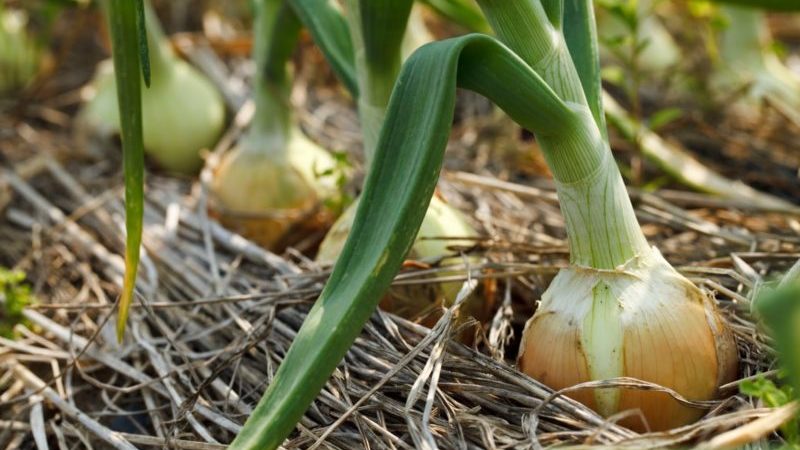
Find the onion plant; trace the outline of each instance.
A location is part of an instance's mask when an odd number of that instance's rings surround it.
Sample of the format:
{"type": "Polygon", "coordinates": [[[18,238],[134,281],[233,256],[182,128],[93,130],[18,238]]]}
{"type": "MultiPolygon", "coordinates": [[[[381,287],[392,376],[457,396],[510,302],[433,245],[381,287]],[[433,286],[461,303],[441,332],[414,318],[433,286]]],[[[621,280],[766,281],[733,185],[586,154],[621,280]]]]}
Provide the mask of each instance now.
{"type": "MultiPolygon", "coordinates": [[[[662,384],[695,401],[715,397],[718,384],[733,377],[737,359],[733,340],[711,299],[675,270],[645,241],[608,144],[602,106],[592,1],[530,0],[479,0],[481,6],[498,38],[475,34],[433,43],[420,48],[401,68],[374,148],[375,153],[350,233],[328,281],[261,401],[231,448],[277,448],[294,427],[351,345],[398,271],[420,228],[436,185],[453,116],[457,87],[473,90],[491,99],[521,125],[535,133],[556,181],[570,245],[570,265],[558,273],[525,331],[519,366],[555,389],[586,380],[630,376],[662,384]]],[[[125,163],[127,226],[126,273],[118,325],[121,332],[133,288],[141,233],[143,168],[140,69],[148,83],[147,58],[142,1],[111,0],[109,10],[125,163]]],[[[638,406],[655,430],[683,424],[699,415],[661,392],[606,389],[573,394],[603,415],[638,406]]],[[[344,82],[357,91],[352,47],[341,22],[328,0],[290,0],[296,14],[326,48],[344,82]]],[[[391,15],[406,6],[389,0],[369,3],[391,15]]]]}
{"type": "MultiPolygon", "coordinates": [[[[624,85],[629,99],[635,105],[632,109],[640,114],[630,114],[609,95],[604,96],[605,112],[610,124],[624,137],[635,143],[644,157],[682,184],[696,190],[727,198],[751,200],[764,207],[786,210],[797,208],[789,202],[759,191],[739,181],[726,178],[695,159],[677,143],[662,139],[647,126],[654,123],[658,113],[653,114],[647,121],[635,116],[641,114],[637,92],[639,83],[648,79],[649,75],[674,77],[684,53],[653,11],[657,4],[652,0],[604,0],[598,10],[598,32],[601,42],[601,58],[604,52],[627,67],[624,85]]],[[[752,70],[759,70],[763,65],[742,63],[737,59],[741,52],[734,44],[725,51],[739,69],[734,71],[731,66],[720,72],[726,99],[730,98],[732,89],[741,89],[752,70]]],[[[750,101],[739,102],[743,112],[753,112],[759,108],[750,101]]],[[[756,36],[750,41],[740,35],[743,41],[739,43],[749,48],[758,48],[756,36]]],[[[789,79],[793,76],[770,55],[775,67],[789,79]]],[[[724,32],[734,34],[743,31],[735,24],[731,24],[724,32]]],[[[676,83],[672,86],[685,91],[687,87],[676,83]]],[[[792,93],[780,102],[785,102],[792,97],[792,93]]],[[[697,95],[687,91],[684,95],[697,95]]]]}
{"type": "MultiPolygon", "coordinates": [[[[752,201],[764,207],[779,210],[796,210],[796,206],[775,196],[759,191],[738,180],[732,180],[723,176],[694,158],[691,153],[675,142],[663,139],[641,117],[637,118],[617,102],[605,91],[603,97],[605,116],[609,122],[624,138],[637,143],[638,149],[646,159],[669,175],[676,181],[691,189],[726,198],[752,201]]],[[[636,66],[646,73],[654,73],[676,65],[681,50],[657,18],[647,12],[657,6],[652,0],[633,2],[629,0],[605,0],[598,4],[598,37],[609,45],[616,43],[621,37],[631,33],[637,35],[639,39],[631,39],[641,50],[636,66]],[[629,22],[642,20],[646,22],[633,27],[629,22]],[[605,24],[601,22],[601,15],[605,15],[605,24]],[[606,9],[616,9],[611,15],[606,9]]],[[[487,26],[484,16],[479,19],[464,23],[473,31],[479,31],[487,26]]],[[[454,5],[463,9],[464,5],[454,1],[454,5]]],[[[456,20],[458,16],[449,12],[448,16],[456,20]]],[[[617,58],[626,57],[618,49],[617,58]]],[[[601,41],[600,54],[602,59],[604,50],[601,41]]],[[[443,0],[444,4],[449,4],[449,0],[443,0]]],[[[632,47],[632,42],[626,42],[632,47]]]]}
{"type": "MultiPolygon", "coordinates": [[[[147,1],[145,1],[147,38],[149,44],[153,76],[151,86],[143,91],[142,100],[145,149],[149,157],[167,171],[188,174],[195,173],[202,165],[201,151],[214,145],[222,130],[225,120],[225,107],[221,95],[207,78],[175,54],[163,33],[157,17],[147,1]]],[[[88,100],[79,115],[79,126],[82,132],[102,136],[119,133],[120,124],[116,92],[116,78],[110,60],[100,64],[90,85],[85,91],[88,100]]],[[[113,4],[117,0],[104,0],[103,5],[113,4]]]]}
{"type": "MultiPolygon", "coordinates": [[[[734,377],[737,357],[734,342],[712,299],[671,267],[656,249],[647,244],[609,148],[603,116],[592,1],[479,0],[480,5],[499,39],[477,34],[432,43],[419,49],[404,65],[397,80],[376,145],[376,151],[348,240],[319,299],[314,305],[268,389],[231,448],[277,448],[292,429],[350,346],[393,278],[413,242],[435,188],[452,120],[457,86],[473,90],[490,98],[525,128],[534,131],[555,178],[570,245],[571,265],[560,271],[544,295],[538,310],[526,327],[519,367],[555,389],[584,381],[629,376],[664,385],[695,401],[715,398],[718,384],[734,377]]],[[[701,414],[658,392],[605,389],[573,394],[605,416],[629,408],[640,408],[653,429],[662,429],[686,423],[701,414]]]]}
{"type": "MultiPolygon", "coordinates": [[[[392,0],[394,6],[389,8],[383,2],[348,0],[345,4],[355,55],[355,66],[358,84],[358,95],[357,102],[363,140],[365,165],[368,169],[372,164],[380,130],[384,120],[390,96],[400,68],[402,56],[407,50],[409,45],[419,45],[419,38],[408,38],[425,25],[415,21],[420,21],[419,11],[412,9],[412,0],[392,0]],[[414,25],[415,29],[406,30],[406,24],[414,25]]],[[[438,196],[434,195],[426,213],[415,241],[408,256],[423,261],[437,259],[448,253],[448,247],[453,245],[470,246],[472,241],[456,238],[473,238],[478,235],[462,214],[438,196]]],[[[416,289],[409,287],[386,297],[383,305],[386,309],[410,319],[425,317],[436,318],[431,313],[433,309],[454,300],[461,284],[457,283],[441,283],[432,289],[416,289]]],[[[333,262],[339,254],[352,227],[358,200],[345,211],[331,229],[321,244],[317,256],[318,261],[333,262]]],[[[477,297],[468,302],[469,313],[463,316],[477,315],[480,320],[488,318],[477,297]]],[[[462,263],[462,258],[448,258],[440,262],[444,266],[462,263]]]]}
{"type": "Polygon", "coordinates": [[[139,262],[139,247],[141,243],[143,221],[144,153],[141,92],[142,78],[146,87],[150,84],[150,74],[148,45],[144,28],[144,9],[143,0],[125,1],[109,0],[105,11],[111,36],[113,62],[116,85],[117,103],[119,107],[120,131],[123,153],[123,164],[125,184],[126,238],[125,261],[125,271],[121,296],[119,302],[117,325],[117,338],[122,341],[129,308],[134,295],[136,275],[139,262]]]}
{"type": "MultiPolygon", "coordinates": [[[[117,324],[118,339],[122,341],[130,305],[133,299],[142,233],[143,215],[144,154],[145,148],[142,121],[142,108],[143,104],[141,79],[148,88],[150,84],[150,61],[148,53],[148,41],[156,41],[145,29],[145,5],[144,0],[104,0],[103,6],[108,20],[112,41],[112,53],[118,110],[107,112],[121,118],[119,125],[124,157],[126,225],[125,273],[119,305],[117,324]]],[[[345,21],[328,0],[292,0],[292,9],[281,8],[280,21],[285,27],[285,33],[277,33],[281,38],[274,52],[286,60],[298,35],[300,19],[307,26],[342,82],[356,93],[354,69],[352,65],[353,53],[345,21]]],[[[146,97],[149,89],[144,91],[146,97]]]]}
{"type": "Polygon", "coordinates": [[[296,44],[300,23],[288,4],[280,0],[254,1],[254,37],[253,56],[256,66],[253,90],[255,113],[248,130],[235,149],[227,153],[215,171],[212,186],[213,209],[225,225],[267,247],[277,245],[292,226],[301,221],[309,221],[315,217],[324,221],[327,211],[322,206],[323,200],[332,198],[337,191],[336,178],[332,175],[337,169],[337,162],[330,153],[307,138],[293,119],[289,96],[291,79],[286,66],[296,44]]]}
{"type": "Polygon", "coordinates": [[[719,96],[728,99],[737,93],[744,93],[735,104],[737,111],[746,117],[757,118],[759,110],[763,103],[768,103],[800,127],[800,77],[782,64],[772,48],[773,44],[762,12],[750,6],[721,6],[721,13],[727,22],[719,37],[719,46],[722,68],[715,75],[713,85],[717,88],[719,96]]]}

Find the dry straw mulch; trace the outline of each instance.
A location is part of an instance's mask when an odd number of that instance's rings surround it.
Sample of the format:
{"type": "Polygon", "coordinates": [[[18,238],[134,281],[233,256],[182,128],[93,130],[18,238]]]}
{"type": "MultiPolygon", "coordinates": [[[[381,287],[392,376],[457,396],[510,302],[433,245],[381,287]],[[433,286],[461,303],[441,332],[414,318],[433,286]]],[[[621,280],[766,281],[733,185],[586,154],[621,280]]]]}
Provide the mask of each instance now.
{"type": "MultiPolygon", "coordinates": [[[[152,177],[149,188],[143,265],[139,285],[141,300],[134,308],[126,341],[116,346],[110,320],[123,268],[121,253],[122,204],[120,186],[97,177],[102,168],[75,161],[65,166],[48,156],[40,156],[37,173],[23,164],[7,164],[0,175],[11,197],[2,226],[2,259],[28,272],[40,303],[26,310],[27,326],[18,326],[20,340],[0,340],[0,440],[7,446],[30,447],[41,439],[54,445],[129,448],[136,446],[212,449],[230,442],[268,384],[325,279],[326,271],[296,252],[276,256],[223,229],[204,215],[202,189],[190,190],[186,182],[152,177]]],[[[567,260],[564,233],[552,186],[530,187],[461,172],[449,172],[441,190],[456,206],[473,212],[475,223],[489,237],[468,250],[485,261],[470,268],[475,280],[490,277],[499,281],[496,295],[500,308],[472,349],[451,340],[458,303],[430,330],[378,311],[285,446],[289,447],[354,448],[522,448],[565,444],[647,447],[704,442],[724,432],[786,411],[765,409],[737,394],[736,383],[722,387],[727,398],[713,405],[702,422],[667,433],[640,435],[619,427],[565,397],[557,395],[513,368],[515,335],[557,267],[567,260]]],[[[718,200],[675,192],[649,194],[633,191],[638,213],[650,238],[688,276],[714,294],[735,331],[740,349],[742,379],[772,369],[772,357],[748,311],[754,288],[772,272],[784,270],[798,258],[797,221],[789,215],[728,207],[718,200]]],[[[425,271],[406,271],[396,283],[430,283],[436,267],[425,271]]],[[[631,380],[616,380],[627,388],[654,388],[631,380]]],[[[465,293],[477,283],[465,282],[465,293]]]]}

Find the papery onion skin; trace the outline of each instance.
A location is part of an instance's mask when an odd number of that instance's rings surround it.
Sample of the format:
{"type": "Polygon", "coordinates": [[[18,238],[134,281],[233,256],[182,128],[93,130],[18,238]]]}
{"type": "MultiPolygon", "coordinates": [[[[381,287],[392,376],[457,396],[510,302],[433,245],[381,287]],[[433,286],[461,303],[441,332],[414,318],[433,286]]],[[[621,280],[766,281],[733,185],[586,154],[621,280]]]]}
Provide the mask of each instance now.
{"type": "MultiPolygon", "coordinates": [[[[711,298],[672,268],[654,247],[648,255],[639,256],[624,267],[612,271],[570,266],[559,273],[543,296],[541,304],[526,326],[518,364],[521,370],[557,391],[587,381],[617,377],[632,377],[671,388],[689,400],[712,400],[718,396],[718,386],[735,378],[737,369],[737,355],[735,342],[711,298]],[[606,284],[614,295],[616,316],[613,320],[605,319],[606,335],[596,334],[589,340],[587,326],[595,312],[596,286],[606,284]],[[597,348],[614,348],[605,354],[597,354],[597,348]],[[599,369],[619,367],[618,374],[613,371],[599,369]],[[597,344],[604,339],[615,342],[597,344]]],[[[632,389],[587,389],[566,394],[607,417],[621,411],[640,409],[647,426],[637,414],[627,417],[620,423],[637,431],[661,431],[688,424],[702,416],[705,411],[683,405],[665,393],[632,389]]]]}

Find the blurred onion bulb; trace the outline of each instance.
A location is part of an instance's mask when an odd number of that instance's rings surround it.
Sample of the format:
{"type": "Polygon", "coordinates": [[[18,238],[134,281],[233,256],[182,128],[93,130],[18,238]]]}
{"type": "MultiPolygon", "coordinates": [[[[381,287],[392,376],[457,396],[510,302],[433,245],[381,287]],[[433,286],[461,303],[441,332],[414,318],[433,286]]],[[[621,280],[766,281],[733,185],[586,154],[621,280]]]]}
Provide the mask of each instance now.
{"type": "Polygon", "coordinates": [[[39,47],[28,34],[26,28],[28,18],[25,11],[5,9],[0,5],[0,95],[4,95],[26,87],[33,79],[38,72],[41,59],[41,51],[39,47]]]}
{"type": "MultiPolygon", "coordinates": [[[[155,15],[148,7],[147,22],[149,52],[151,64],[151,83],[149,88],[142,87],[143,138],[146,154],[162,168],[170,172],[193,174],[199,170],[203,162],[200,152],[213,146],[221,133],[225,123],[225,107],[221,95],[208,79],[187,63],[176,56],[161,31],[155,15]]],[[[119,133],[120,128],[115,79],[111,60],[100,62],[93,81],[82,91],[86,102],[78,117],[79,132],[85,135],[105,137],[119,133]]]]}
{"type": "MultiPolygon", "coordinates": [[[[424,217],[415,241],[407,257],[411,259],[426,262],[437,262],[439,267],[445,268],[462,264],[466,261],[460,256],[441,258],[454,253],[451,247],[469,247],[475,244],[478,234],[461,212],[444,201],[438,194],[434,194],[424,217]]],[[[393,287],[381,302],[381,308],[410,320],[420,320],[425,326],[433,326],[441,315],[442,308],[450,305],[455,299],[463,284],[462,280],[450,282],[411,284],[393,287]]],[[[323,263],[333,263],[341,252],[352,227],[358,202],[351,205],[334,224],[320,245],[316,260],[323,263]]],[[[489,319],[494,304],[476,293],[473,299],[468,300],[462,307],[461,318],[473,317],[484,323],[489,319]]],[[[436,272],[436,277],[463,275],[465,270],[460,268],[456,270],[436,272]]],[[[472,330],[466,330],[462,340],[468,341],[472,330]]],[[[480,259],[472,257],[467,260],[470,264],[477,264],[480,259]]]]}
{"type": "Polygon", "coordinates": [[[323,202],[334,197],[339,191],[335,174],[339,168],[335,159],[331,154],[307,138],[294,120],[290,100],[291,75],[288,69],[288,61],[295,44],[294,40],[273,39],[282,2],[278,1],[254,2],[254,35],[253,58],[256,69],[253,81],[254,115],[247,131],[234,149],[225,154],[212,175],[210,210],[224,225],[267,248],[280,249],[289,244],[294,235],[301,238],[333,220],[323,202]]]}
{"type": "MultiPolygon", "coordinates": [[[[633,377],[671,388],[689,400],[710,400],[716,397],[718,386],[735,379],[737,366],[736,344],[718,312],[712,299],[669,265],[656,248],[649,251],[636,256],[623,266],[612,270],[573,266],[561,270],[546,291],[535,314],[526,324],[518,363],[521,370],[557,390],[592,380],[602,380],[620,377],[633,377]]],[[[573,391],[569,395],[607,417],[619,411],[640,409],[651,430],[663,430],[687,424],[699,418],[704,411],[683,405],[664,392],[614,388],[573,391]]],[[[621,423],[634,429],[644,430],[642,422],[637,416],[628,418],[621,423]]]]}
{"type": "MultiPolygon", "coordinates": [[[[371,168],[389,102],[402,62],[402,58],[434,38],[426,27],[422,9],[417,5],[408,4],[407,15],[382,15],[380,7],[372,8],[357,0],[347,0],[345,8],[355,52],[355,66],[359,87],[357,100],[363,143],[365,166],[371,168]],[[404,32],[383,34],[384,29],[404,32]]],[[[428,207],[416,238],[408,254],[408,258],[426,263],[437,263],[439,267],[454,269],[437,271],[435,277],[464,276],[464,268],[454,268],[466,261],[459,256],[454,256],[450,246],[467,247],[474,245],[477,234],[462,213],[434,194],[428,207]]],[[[382,308],[407,319],[432,327],[441,316],[442,307],[451,305],[464,282],[461,281],[435,283],[416,283],[393,287],[382,299],[380,304],[382,308]]],[[[339,256],[352,229],[358,204],[354,202],[334,224],[319,247],[316,260],[325,263],[334,263],[339,256]]],[[[472,316],[481,321],[488,319],[492,304],[475,295],[462,306],[459,317],[464,320],[472,316]]],[[[465,330],[461,340],[468,341],[472,330],[465,330]]],[[[477,264],[478,258],[469,258],[468,263],[477,264]]]]}
{"type": "Polygon", "coordinates": [[[295,225],[316,228],[316,223],[325,223],[327,213],[321,202],[333,196],[337,189],[330,177],[320,177],[320,173],[333,171],[337,163],[330,154],[305,137],[299,129],[291,130],[287,141],[260,138],[251,134],[245,137],[239,145],[225,155],[214,173],[211,185],[212,213],[227,227],[268,248],[276,248],[295,225]]]}

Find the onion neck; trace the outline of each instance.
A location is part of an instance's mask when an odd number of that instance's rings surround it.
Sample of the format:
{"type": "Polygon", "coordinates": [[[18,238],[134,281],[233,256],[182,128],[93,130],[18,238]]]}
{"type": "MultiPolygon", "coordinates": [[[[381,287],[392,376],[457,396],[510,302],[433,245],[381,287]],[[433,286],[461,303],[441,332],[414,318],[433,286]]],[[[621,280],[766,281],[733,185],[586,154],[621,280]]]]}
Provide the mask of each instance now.
{"type": "Polygon", "coordinates": [[[349,25],[355,56],[355,64],[359,91],[358,106],[359,117],[362,131],[365,165],[369,169],[373,159],[381,127],[384,121],[390,97],[402,64],[401,41],[391,48],[386,49],[388,54],[383,56],[382,61],[378,62],[371,60],[368,55],[364,35],[362,8],[370,8],[370,5],[362,5],[363,0],[346,0],[346,6],[347,18],[349,25]]]}
{"type": "Polygon", "coordinates": [[[551,20],[541,2],[532,0],[478,0],[479,5],[501,40],[518,54],[574,111],[567,132],[551,135],[536,135],[542,151],[556,181],[561,209],[565,219],[572,264],[599,269],[615,269],[638,255],[646,253],[649,248],[637,220],[618,168],[615,163],[608,143],[591,113],[578,75],[560,29],[551,20]]]}
{"type": "Polygon", "coordinates": [[[578,74],[575,68],[560,29],[552,24],[541,2],[537,0],[521,0],[517,1],[501,0],[478,0],[479,5],[483,11],[492,29],[496,32],[499,39],[515,52],[524,61],[539,74],[542,78],[564,101],[587,104],[578,74]]]}
{"type": "Polygon", "coordinates": [[[268,155],[272,158],[286,158],[292,131],[292,118],[290,100],[290,77],[287,64],[295,45],[300,23],[287,24],[288,21],[296,21],[288,11],[289,6],[284,2],[277,0],[260,0],[252,3],[255,10],[253,27],[254,41],[252,57],[256,65],[253,86],[253,95],[255,106],[255,113],[242,146],[244,151],[268,155]]]}
{"type": "Polygon", "coordinates": [[[649,247],[636,218],[635,213],[620,173],[607,142],[602,138],[588,107],[574,105],[575,112],[574,121],[569,133],[553,136],[539,136],[540,146],[555,179],[562,213],[565,219],[567,234],[570,246],[571,263],[580,266],[611,270],[623,265],[636,256],[645,254],[649,247]]]}
{"type": "Polygon", "coordinates": [[[255,112],[251,123],[244,137],[244,148],[248,151],[268,155],[273,158],[287,157],[289,145],[288,144],[291,137],[291,115],[288,92],[259,78],[255,84],[253,94],[255,105],[255,112]]]}
{"type": "Polygon", "coordinates": [[[570,183],[556,182],[562,214],[564,215],[570,248],[570,262],[575,265],[598,269],[611,270],[618,268],[637,256],[646,254],[650,249],[639,225],[619,171],[609,151],[608,158],[599,166],[597,172],[585,179],[570,183]]]}

